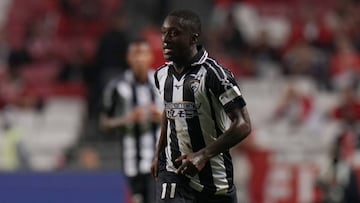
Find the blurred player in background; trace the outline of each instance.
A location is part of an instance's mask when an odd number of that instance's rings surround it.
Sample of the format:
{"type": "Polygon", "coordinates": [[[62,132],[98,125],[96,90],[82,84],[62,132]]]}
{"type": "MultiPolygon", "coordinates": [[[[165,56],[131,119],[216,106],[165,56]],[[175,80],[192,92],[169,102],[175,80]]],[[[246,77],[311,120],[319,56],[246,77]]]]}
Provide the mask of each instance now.
{"type": "Polygon", "coordinates": [[[163,54],[168,63],[158,69],[155,74],[155,83],[164,101],[165,107],[160,136],[152,168],[153,175],[157,177],[156,184],[156,202],[187,203],[199,202],[204,203],[237,203],[236,191],[233,181],[233,168],[229,149],[247,137],[251,130],[250,119],[241,93],[232,73],[220,65],[208,55],[207,51],[198,44],[201,31],[201,23],[197,14],[188,10],[178,10],[171,13],[166,17],[162,27],[163,54]]]}
{"type": "Polygon", "coordinates": [[[109,82],[104,92],[103,105],[103,109],[100,120],[100,126],[104,129],[119,129],[121,138],[122,162],[123,171],[127,177],[136,203],[149,203],[153,202],[154,187],[152,183],[153,179],[150,173],[151,164],[154,154],[159,121],[161,121],[161,112],[158,107],[159,102],[153,81],[153,72],[149,71],[153,59],[150,45],[147,41],[140,39],[134,41],[129,44],[127,52],[127,61],[130,67],[123,75],[109,82]]]}

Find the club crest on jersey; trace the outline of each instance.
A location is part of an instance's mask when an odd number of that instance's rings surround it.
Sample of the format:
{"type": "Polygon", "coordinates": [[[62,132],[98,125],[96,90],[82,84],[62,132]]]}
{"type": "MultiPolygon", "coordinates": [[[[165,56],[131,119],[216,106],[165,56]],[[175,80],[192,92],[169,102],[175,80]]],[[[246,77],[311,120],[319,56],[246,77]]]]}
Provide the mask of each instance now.
{"type": "Polygon", "coordinates": [[[196,92],[197,91],[200,84],[200,80],[194,79],[190,81],[190,88],[194,91],[192,92],[196,92]]]}

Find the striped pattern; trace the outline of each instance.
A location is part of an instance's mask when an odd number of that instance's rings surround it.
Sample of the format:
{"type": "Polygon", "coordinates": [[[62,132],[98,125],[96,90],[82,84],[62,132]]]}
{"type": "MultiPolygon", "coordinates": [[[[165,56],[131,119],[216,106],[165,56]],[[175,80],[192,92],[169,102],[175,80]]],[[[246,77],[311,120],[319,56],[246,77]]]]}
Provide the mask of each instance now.
{"type": "MultiPolygon", "coordinates": [[[[125,115],[137,107],[142,107],[146,108],[153,103],[157,104],[161,109],[161,102],[157,94],[153,78],[153,72],[149,72],[149,79],[148,83],[142,84],[137,83],[133,75],[129,70],[124,75],[110,82],[105,90],[103,100],[103,111],[110,117],[119,117],[125,115]]],[[[156,143],[156,140],[159,130],[158,124],[152,123],[134,123],[133,125],[127,126],[123,135],[119,135],[122,137],[121,148],[123,170],[126,176],[133,177],[142,174],[149,174],[150,170],[156,143]]]]}
{"type": "MultiPolygon", "coordinates": [[[[175,172],[179,164],[173,161],[179,156],[191,152],[195,152],[213,143],[229,126],[231,122],[226,113],[226,108],[229,103],[240,100],[243,106],[245,103],[242,98],[239,88],[231,72],[219,65],[214,59],[210,58],[205,50],[201,49],[189,69],[185,74],[181,75],[176,74],[172,62],[168,63],[164,66],[158,69],[155,74],[155,82],[160,94],[164,101],[166,114],[168,119],[168,128],[166,154],[166,167],[167,171],[175,172]]],[[[196,191],[204,191],[216,194],[226,193],[233,184],[233,172],[231,158],[229,152],[225,152],[212,158],[200,173],[194,177],[190,177],[190,184],[196,191]]]]}

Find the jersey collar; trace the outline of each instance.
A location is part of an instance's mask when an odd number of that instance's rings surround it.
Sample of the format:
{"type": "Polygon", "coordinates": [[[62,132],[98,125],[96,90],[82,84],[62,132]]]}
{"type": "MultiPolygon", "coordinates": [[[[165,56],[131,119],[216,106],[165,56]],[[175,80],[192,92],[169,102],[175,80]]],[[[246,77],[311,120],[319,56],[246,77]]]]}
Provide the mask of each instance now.
{"type": "Polygon", "coordinates": [[[191,61],[191,66],[194,66],[199,65],[203,63],[204,63],[208,56],[208,54],[206,50],[204,49],[202,45],[199,45],[197,46],[198,52],[193,58],[191,61]]]}

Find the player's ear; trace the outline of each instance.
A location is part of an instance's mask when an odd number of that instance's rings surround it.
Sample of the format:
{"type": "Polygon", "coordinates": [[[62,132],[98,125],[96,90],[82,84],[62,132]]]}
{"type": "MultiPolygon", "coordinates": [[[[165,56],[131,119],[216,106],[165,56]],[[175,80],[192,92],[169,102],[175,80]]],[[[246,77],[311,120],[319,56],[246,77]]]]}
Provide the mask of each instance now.
{"type": "Polygon", "coordinates": [[[194,33],[193,32],[192,38],[193,39],[191,39],[193,44],[197,44],[198,43],[199,35],[200,34],[194,33]]]}

